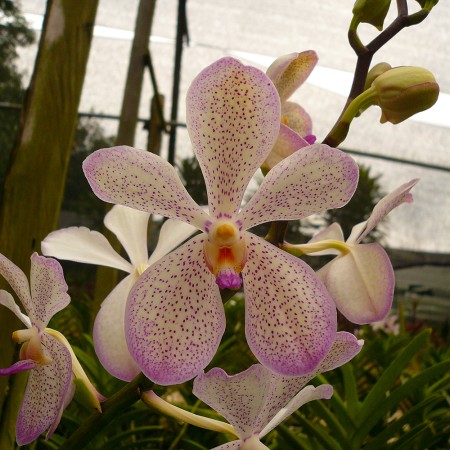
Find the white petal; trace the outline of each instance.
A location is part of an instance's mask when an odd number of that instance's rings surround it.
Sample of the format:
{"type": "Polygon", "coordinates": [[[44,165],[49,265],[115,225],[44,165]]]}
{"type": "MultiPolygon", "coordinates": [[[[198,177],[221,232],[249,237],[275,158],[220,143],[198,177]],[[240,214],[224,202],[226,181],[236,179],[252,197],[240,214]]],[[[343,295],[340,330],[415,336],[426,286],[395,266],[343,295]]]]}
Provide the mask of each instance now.
{"type": "Polygon", "coordinates": [[[198,229],[184,222],[171,219],[167,219],[164,223],[161,228],[157,245],[149,259],[148,264],[151,265],[177,247],[198,231],[198,229]]]}
{"type": "Polygon", "coordinates": [[[145,212],[140,211],[121,205],[114,205],[110,211],[106,215],[104,221],[106,227],[115,234],[127,253],[133,266],[136,267],[140,264],[146,263],[148,258],[147,237],[147,231],[150,214],[145,212]]]}
{"type": "Polygon", "coordinates": [[[0,304],[6,307],[10,310],[30,329],[32,325],[28,316],[22,313],[19,307],[15,302],[11,294],[6,291],[0,290],[0,304]]]}
{"type": "Polygon", "coordinates": [[[129,352],[126,342],[125,333],[125,312],[127,299],[130,291],[137,278],[136,274],[132,274],[123,279],[113,290],[103,302],[95,320],[93,333],[94,337],[95,350],[100,361],[107,371],[117,378],[126,381],[131,381],[140,371],[129,352]]]}
{"type": "Polygon", "coordinates": [[[85,227],[71,227],[59,230],[50,233],[41,244],[42,253],[47,256],[52,256],[59,259],[111,267],[130,273],[133,269],[132,265],[118,254],[113,248],[105,236],[96,231],[92,231],[85,227]]]}

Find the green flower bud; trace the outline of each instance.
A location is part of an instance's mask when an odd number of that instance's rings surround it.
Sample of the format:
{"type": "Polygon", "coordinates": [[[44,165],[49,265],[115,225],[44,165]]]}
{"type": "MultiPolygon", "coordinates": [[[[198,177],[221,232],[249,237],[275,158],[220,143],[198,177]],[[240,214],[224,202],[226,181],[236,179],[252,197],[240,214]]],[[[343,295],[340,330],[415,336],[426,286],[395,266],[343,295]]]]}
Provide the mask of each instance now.
{"type": "Polygon", "coordinates": [[[400,123],[416,113],[423,111],[431,107],[437,100],[439,93],[439,86],[431,72],[421,67],[406,66],[390,69],[383,73],[376,78],[367,92],[373,92],[375,97],[375,103],[379,105],[382,111],[380,122],[384,123],[388,121],[394,124],[400,123]]]}
{"type": "Polygon", "coordinates": [[[368,73],[367,76],[364,88],[364,90],[367,90],[372,84],[375,79],[383,73],[387,71],[388,70],[393,69],[391,65],[385,62],[381,62],[372,67],[368,73]]]}
{"type": "Polygon", "coordinates": [[[391,0],[356,0],[352,11],[354,18],[359,22],[368,23],[374,26],[381,31],[383,28],[384,20],[386,16],[389,9],[391,0]]]}

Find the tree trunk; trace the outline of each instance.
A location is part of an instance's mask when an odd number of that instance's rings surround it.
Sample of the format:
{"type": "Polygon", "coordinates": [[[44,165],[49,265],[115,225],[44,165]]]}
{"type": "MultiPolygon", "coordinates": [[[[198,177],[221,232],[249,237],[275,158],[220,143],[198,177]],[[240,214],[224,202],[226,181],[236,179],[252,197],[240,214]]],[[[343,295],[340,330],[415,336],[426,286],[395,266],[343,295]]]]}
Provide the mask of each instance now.
{"type": "MultiPolygon", "coordinates": [[[[98,0],[49,0],[37,58],[30,86],[26,96],[22,116],[21,127],[6,176],[0,212],[0,251],[29,275],[31,253],[40,250],[40,242],[48,233],[56,228],[59,217],[69,159],[77,122],[77,113],[91,42],[98,0]]],[[[14,348],[11,342],[11,332],[24,326],[3,307],[0,317],[0,340],[2,348],[0,355],[0,367],[7,367],[12,363],[14,348]]],[[[7,425],[16,422],[10,418],[16,414],[18,403],[16,396],[4,404],[8,379],[0,377],[0,407],[3,406],[2,425],[0,431],[0,449],[5,450],[10,448],[14,433],[7,425]]],[[[1,288],[7,287],[1,279],[1,288]]]]}

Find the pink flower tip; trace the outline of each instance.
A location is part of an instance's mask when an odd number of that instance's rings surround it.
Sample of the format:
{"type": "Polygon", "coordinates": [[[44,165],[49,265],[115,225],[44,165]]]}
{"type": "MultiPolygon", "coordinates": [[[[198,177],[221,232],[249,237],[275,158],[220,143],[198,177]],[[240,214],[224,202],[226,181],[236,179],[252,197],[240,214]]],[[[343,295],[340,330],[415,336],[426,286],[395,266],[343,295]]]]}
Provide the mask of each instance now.
{"type": "Polygon", "coordinates": [[[311,145],[315,143],[317,138],[315,135],[309,134],[303,137],[303,139],[309,143],[311,145]]]}
{"type": "Polygon", "coordinates": [[[232,289],[236,290],[240,288],[242,284],[242,280],[239,274],[234,270],[230,268],[225,268],[219,272],[216,278],[216,282],[220,289],[226,289],[224,288],[232,289]]]}

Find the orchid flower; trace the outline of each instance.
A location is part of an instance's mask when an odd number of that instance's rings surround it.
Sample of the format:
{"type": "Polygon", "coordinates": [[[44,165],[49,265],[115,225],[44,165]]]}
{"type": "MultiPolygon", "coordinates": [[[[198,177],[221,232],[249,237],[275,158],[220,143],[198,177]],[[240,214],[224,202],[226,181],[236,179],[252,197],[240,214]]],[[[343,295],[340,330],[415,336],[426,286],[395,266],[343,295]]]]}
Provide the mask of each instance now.
{"type": "Polygon", "coordinates": [[[345,243],[342,229],[336,222],[317,234],[309,243],[301,245],[293,245],[287,244],[282,247],[293,254],[327,255],[339,255],[319,270],[317,274],[326,286],[334,300],[339,311],[350,321],[357,324],[371,323],[384,319],[391,308],[395,284],[393,267],[385,250],[378,243],[360,244],[368,234],[391,211],[399,205],[412,202],[413,198],[410,191],[419,180],[414,179],[397,188],[378,202],[368,220],[354,226],[349,237],[345,243]]]}
{"type": "Polygon", "coordinates": [[[47,430],[47,440],[57,427],[64,409],[72,399],[74,391],[71,356],[67,348],[46,331],[46,326],[53,315],[68,305],[70,301],[61,266],[56,260],[40,256],[35,252],[31,258],[30,284],[20,268],[0,254],[0,273],[8,282],[19,298],[27,314],[23,314],[10,293],[0,289],[0,304],[8,308],[22,321],[26,328],[13,332],[13,340],[22,345],[20,352],[20,361],[5,369],[0,369],[0,375],[8,375],[30,370],[26,389],[19,412],[16,427],[16,437],[18,445],[25,445],[38,438],[41,433],[47,430]]]}
{"type": "Polygon", "coordinates": [[[126,300],[131,289],[138,278],[149,266],[179,245],[198,230],[185,223],[171,220],[164,222],[160,232],[160,238],[154,252],[148,258],[147,237],[148,222],[150,214],[120,205],[116,205],[105,215],[104,224],[119,239],[130,259],[130,263],[115,251],[104,235],[96,231],[92,231],[85,227],[71,227],[50,233],[41,244],[43,254],[60,259],[112,267],[124,271],[129,274],[115,287],[104,301],[94,323],[94,347],[102,365],[114,376],[125,381],[131,381],[140,371],[130,354],[126,345],[124,325],[126,300]]]}
{"type": "Polygon", "coordinates": [[[260,362],[285,375],[300,375],[311,370],[324,358],[332,343],[336,329],[336,311],[328,292],[308,265],[245,230],[267,221],[299,219],[323,210],[343,206],[353,195],[358,180],[358,169],[353,159],[342,152],[324,145],[315,144],[295,153],[272,169],[250,201],[240,210],[244,191],[253,174],[267,157],[278,135],[280,118],[280,106],[278,92],[265,74],[232,58],[224,58],[203,70],[192,83],[187,96],[187,127],[206,182],[210,215],[203,211],[188,194],[174,168],[160,157],[147,152],[124,146],[101,149],[90,155],[83,164],[86,176],[94,192],[100,199],[186,222],[204,232],[183,246],[162,258],[145,271],[131,290],[126,307],[126,335],[129,351],[144,374],[155,382],[164,385],[184,382],[194,377],[210,362],[216,351],[225,328],[225,318],[219,288],[239,289],[243,281],[246,297],[246,337],[251,349],[260,362]]]}
{"type": "Polygon", "coordinates": [[[283,159],[299,149],[314,143],[316,138],[312,133],[312,121],[310,116],[301,106],[296,103],[287,100],[305,81],[312,71],[317,63],[318,58],[315,52],[310,50],[299,53],[293,53],[277,58],[266,71],[267,76],[271,79],[275,86],[279,95],[281,104],[281,124],[279,136],[272,150],[261,167],[265,173],[283,159]]]}
{"type": "Polygon", "coordinates": [[[354,357],[360,350],[363,344],[363,340],[357,340],[352,334],[345,332],[340,332],[335,334],[335,340],[329,352],[322,362],[312,371],[300,377],[288,377],[277,374],[258,364],[252,366],[245,371],[233,376],[229,376],[220,368],[211,369],[208,373],[199,375],[194,381],[193,393],[200,399],[226,418],[233,427],[239,439],[215,448],[214,450],[237,449],[253,450],[268,449],[260,440],[302,405],[313,400],[328,399],[332,396],[333,388],[329,385],[322,385],[317,387],[305,385],[318,374],[334,369],[344,364],[354,357]]]}

